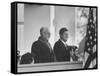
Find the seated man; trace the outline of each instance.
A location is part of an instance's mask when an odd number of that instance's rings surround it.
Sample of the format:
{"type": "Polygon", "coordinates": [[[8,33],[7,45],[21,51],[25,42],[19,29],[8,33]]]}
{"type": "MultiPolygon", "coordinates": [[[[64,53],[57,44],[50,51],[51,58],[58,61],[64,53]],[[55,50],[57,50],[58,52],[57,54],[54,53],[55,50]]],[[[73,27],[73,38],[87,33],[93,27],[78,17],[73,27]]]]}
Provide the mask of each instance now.
{"type": "Polygon", "coordinates": [[[57,61],[70,61],[70,49],[71,51],[70,47],[66,44],[66,42],[68,38],[68,30],[65,28],[61,28],[59,32],[60,38],[55,44],[54,47],[54,51],[56,58],[57,61]]]}
{"type": "Polygon", "coordinates": [[[49,42],[48,41],[50,37],[50,32],[48,28],[46,27],[42,27],[40,30],[40,36],[37,41],[35,41],[32,45],[31,52],[34,58],[34,63],[43,63],[50,62],[54,62],[54,53],[49,42]]]}
{"type": "Polygon", "coordinates": [[[20,62],[20,64],[31,64],[33,60],[32,55],[28,52],[29,53],[24,53],[26,54],[22,55],[20,62]]]}

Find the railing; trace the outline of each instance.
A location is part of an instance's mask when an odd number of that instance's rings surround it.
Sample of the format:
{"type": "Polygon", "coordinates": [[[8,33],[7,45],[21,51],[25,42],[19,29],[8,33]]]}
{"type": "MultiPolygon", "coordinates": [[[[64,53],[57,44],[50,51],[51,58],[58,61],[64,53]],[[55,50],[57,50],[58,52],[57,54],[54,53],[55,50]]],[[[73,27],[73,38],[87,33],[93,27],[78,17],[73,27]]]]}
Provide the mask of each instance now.
{"type": "Polygon", "coordinates": [[[83,62],[80,62],[76,61],[78,62],[56,62],[52,63],[54,62],[50,63],[44,63],[30,64],[26,64],[18,65],[18,70],[19,74],[21,72],[32,72],[45,71],[52,71],[50,70],[54,71],[57,70],[55,71],[60,70],[65,70],[78,69],[82,69],[83,62]]]}

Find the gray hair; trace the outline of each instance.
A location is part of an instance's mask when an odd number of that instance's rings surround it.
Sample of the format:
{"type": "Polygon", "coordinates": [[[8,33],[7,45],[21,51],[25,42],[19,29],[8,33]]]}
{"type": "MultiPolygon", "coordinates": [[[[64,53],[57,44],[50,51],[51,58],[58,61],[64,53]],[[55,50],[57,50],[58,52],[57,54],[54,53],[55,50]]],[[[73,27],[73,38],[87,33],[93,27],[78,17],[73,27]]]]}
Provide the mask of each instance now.
{"type": "Polygon", "coordinates": [[[40,34],[41,36],[43,32],[45,29],[49,29],[46,27],[41,27],[40,30],[40,34]]]}

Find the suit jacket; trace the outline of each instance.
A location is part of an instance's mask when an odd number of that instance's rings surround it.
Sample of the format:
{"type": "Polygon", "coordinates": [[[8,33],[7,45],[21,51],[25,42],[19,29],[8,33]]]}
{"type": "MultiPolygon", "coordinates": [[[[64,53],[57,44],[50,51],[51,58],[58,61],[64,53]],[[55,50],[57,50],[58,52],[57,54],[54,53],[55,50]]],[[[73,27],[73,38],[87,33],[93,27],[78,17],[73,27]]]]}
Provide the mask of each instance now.
{"type": "Polygon", "coordinates": [[[50,62],[54,62],[54,54],[51,50],[50,48],[44,40],[40,37],[39,39],[32,44],[31,52],[34,58],[34,63],[41,63],[50,62]]]}
{"type": "Polygon", "coordinates": [[[65,47],[65,46],[61,40],[60,39],[55,43],[54,47],[54,51],[56,58],[57,61],[70,61],[70,47],[69,46],[65,47]]]}

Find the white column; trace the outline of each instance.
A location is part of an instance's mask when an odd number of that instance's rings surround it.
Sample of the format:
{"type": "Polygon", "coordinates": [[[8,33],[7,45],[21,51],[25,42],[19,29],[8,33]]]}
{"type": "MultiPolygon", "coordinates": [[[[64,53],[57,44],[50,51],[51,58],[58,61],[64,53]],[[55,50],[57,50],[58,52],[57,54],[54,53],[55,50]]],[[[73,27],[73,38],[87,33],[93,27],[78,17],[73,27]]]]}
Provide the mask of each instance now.
{"type": "Polygon", "coordinates": [[[77,14],[78,12],[77,11],[78,7],[75,7],[75,44],[78,48],[79,45],[78,44],[77,38],[78,40],[77,31],[78,33],[77,24],[77,14]]]}
{"type": "Polygon", "coordinates": [[[53,47],[55,42],[54,43],[55,33],[54,21],[55,17],[55,6],[50,6],[50,28],[51,36],[49,41],[50,41],[52,47],[53,47]]]}
{"type": "Polygon", "coordinates": [[[17,35],[18,39],[17,37],[18,41],[17,39],[18,43],[18,50],[20,51],[20,55],[21,55],[25,52],[24,47],[24,4],[20,4],[16,5],[18,6],[17,12],[18,14],[17,15],[18,19],[17,23],[18,21],[17,25],[18,23],[17,28],[17,35]]]}

